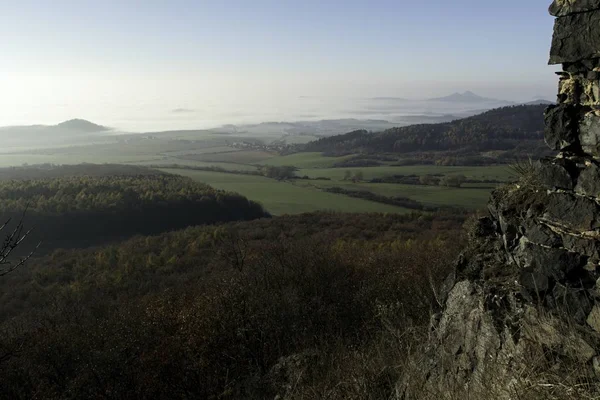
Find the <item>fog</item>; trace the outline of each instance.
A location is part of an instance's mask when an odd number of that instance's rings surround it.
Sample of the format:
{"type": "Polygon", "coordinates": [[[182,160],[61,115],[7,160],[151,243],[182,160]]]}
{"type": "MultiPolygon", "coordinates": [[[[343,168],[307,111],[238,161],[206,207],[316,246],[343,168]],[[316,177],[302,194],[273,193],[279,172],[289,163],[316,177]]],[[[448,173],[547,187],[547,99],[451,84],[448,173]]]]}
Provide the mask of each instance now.
{"type": "Polygon", "coordinates": [[[507,105],[507,102],[496,101],[488,101],[464,103],[460,102],[446,102],[392,98],[353,98],[318,96],[300,96],[288,98],[284,97],[266,99],[200,102],[195,104],[191,102],[182,104],[161,102],[132,105],[106,104],[89,109],[85,104],[73,105],[48,105],[10,114],[6,107],[0,113],[0,126],[45,124],[52,125],[73,118],[82,118],[120,131],[133,132],[148,132],[170,130],[199,129],[210,129],[232,124],[236,125],[255,124],[266,122],[275,122],[316,121],[326,119],[336,119],[385,120],[393,124],[404,125],[408,123],[437,122],[436,117],[462,117],[475,114],[483,110],[507,105]]]}

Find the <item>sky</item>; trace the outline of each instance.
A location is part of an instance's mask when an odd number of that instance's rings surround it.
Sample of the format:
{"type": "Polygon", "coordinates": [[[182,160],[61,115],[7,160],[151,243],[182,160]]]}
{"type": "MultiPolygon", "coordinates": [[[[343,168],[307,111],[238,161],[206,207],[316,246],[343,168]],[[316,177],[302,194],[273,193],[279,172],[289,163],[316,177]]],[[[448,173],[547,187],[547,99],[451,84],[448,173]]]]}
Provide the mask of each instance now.
{"type": "Polygon", "coordinates": [[[555,67],[547,66],[553,19],[547,12],[549,0],[506,0],[499,2],[484,0],[211,0],[52,0],[0,0],[0,125],[25,122],[50,123],[69,117],[99,118],[126,124],[127,117],[137,120],[180,111],[179,116],[201,110],[204,118],[211,119],[211,108],[223,120],[226,109],[247,114],[254,110],[275,109],[283,104],[293,108],[294,99],[316,97],[344,100],[385,96],[424,98],[471,90],[481,95],[510,100],[529,100],[539,95],[551,99],[556,89],[555,67]]]}

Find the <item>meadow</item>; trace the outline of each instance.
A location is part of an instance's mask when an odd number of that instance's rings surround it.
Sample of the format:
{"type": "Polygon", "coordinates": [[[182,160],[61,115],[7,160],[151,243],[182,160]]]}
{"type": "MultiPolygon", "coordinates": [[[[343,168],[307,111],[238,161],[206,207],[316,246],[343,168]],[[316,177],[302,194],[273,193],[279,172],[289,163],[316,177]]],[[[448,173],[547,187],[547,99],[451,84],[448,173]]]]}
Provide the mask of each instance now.
{"type": "Polygon", "coordinates": [[[319,189],[306,186],[300,186],[287,182],[279,181],[260,176],[242,175],[216,172],[174,169],[161,169],[162,171],[189,177],[199,182],[205,183],[218,189],[237,192],[261,204],[273,215],[297,214],[322,210],[342,212],[370,212],[393,213],[406,213],[411,211],[407,209],[373,202],[320,191],[319,189]]]}
{"type": "Polygon", "coordinates": [[[412,211],[402,207],[326,192],[327,188],[340,188],[351,191],[367,191],[381,196],[409,198],[430,207],[451,206],[473,209],[484,208],[494,184],[484,183],[468,183],[459,188],[389,183],[370,183],[372,179],[400,175],[408,176],[441,175],[462,175],[471,180],[490,180],[504,182],[512,180],[513,173],[508,166],[466,167],[453,167],[428,165],[406,166],[394,166],[389,162],[373,167],[337,168],[333,166],[353,156],[328,157],[318,153],[298,153],[282,156],[264,149],[240,149],[232,146],[233,137],[225,135],[211,135],[205,134],[192,138],[169,137],[159,134],[155,137],[117,139],[113,142],[86,146],[70,146],[4,154],[0,154],[0,167],[48,163],[56,164],[103,163],[118,163],[150,166],[206,183],[219,189],[237,192],[261,204],[274,215],[293,214],[316,211],[405,213],[412,211]],[[297,176],[311,178],[280,181],[260,176],[218,172],[168,168],[175,165],[185,168],[210,168],[217,167],[228,172],[257,171],[263,166],[295,166],[297,176]],[[343,179],[348,173],[353,174],[362,173],[362,180],[355,182],[343,179]]]}

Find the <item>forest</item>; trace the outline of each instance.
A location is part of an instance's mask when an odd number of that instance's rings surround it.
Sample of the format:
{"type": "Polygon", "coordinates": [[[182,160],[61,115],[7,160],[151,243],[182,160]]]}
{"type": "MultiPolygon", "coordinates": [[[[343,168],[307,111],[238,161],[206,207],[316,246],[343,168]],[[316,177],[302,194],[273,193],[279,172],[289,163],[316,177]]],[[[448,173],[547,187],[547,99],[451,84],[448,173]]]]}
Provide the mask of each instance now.
{"type": "MultiPolygon", "coordinates": [[[[493,111],[465,122],[402,128],[372,135],[372,144],[345,149],[348,137],[367,135],[360,132],[322,141],[345,143],[334,150],[326,146],[316,151],[326,154],[351,152],[354,156],[334,158],[318,153],[271,157],[246,166],[241,155],[224,148],[232,164],[182,164],[154,164],[155,168],[119,164],[35,165],[0,169],[0,210],[11,228],[20,221],[33,231],[18,248],[16,255],[26,255],[41,242],[26,264],[0,278],[0,399],[274,399],[390,399],[401,376],[412,368],[408,361],[420,357],[432,318],[442,307],[446,281],[477,220],[477,195],[513,178],[502,166],[458,169],[446,166],[470,152],[454,135],[469,133],[476,143],[485,139],[476,132],[494,119],[498,138],[509,131],[507,142],[526,147],[539,141],[521,116],[532,109],[516,107],[493,111]],[[320,198],[319,211],[354,202],[376,212],[362,213],[317,212],[299,213],[297,204],[320,198]],[[409,136],[424,152],[381,151],[377,146],[409,136]],[[236,185],[218,190],[204,183],[209,177],[221,184],[230,180],[236,185]],[[432,133],[418,143],[423,128],[432,133]],[[394,165],[415,161],[423,167],[394,165]],[[267,209],[253,200],[269,201],[267,209]],[[446,153],[436,150],[447,145],[446,153]],[[244,196],[233,192],[245,189],[244,196]]],[[[491,140],[492,147],[510,149],[491,140]]]]}
{"type": "MultiPolygon", "coordinates": [[[[543,140],[544,123],[543,118],[544,105],[520,105],[491,110],[475,116],[446,123],[414,125],[389,129],[381,132],[371,133],[365,130],[354,131],[344,135],[322,138],[301,147],[301,151],[314,152],[323,152],[334,155],[364,153],[382,154],[387,153],[398,153],[410,158],[410,153],[442,152],[448,157],[469,158],[486,152],[510,150],[514,155],[542,155],[547,153],[543,140]]],[[[433,158],[425,154],[414,158],[433,158]]],[[[439,153],[435,158],[440,159],[439,153]]]]}
{"type": "Polygon", "coordinates": [[[81,167],[35,168],[16,170],[16,176],[22,178],[36,175],[61,177],[38,179],[14,179],[0,181],[0,207],[4,218],[16,220],[22,218],[27,226],[33,227],[30,244],[41,242],[38,252],[44,252],[59,247],[80,247],[109,242],[139,234],[154,234],[201,224],[261,218],[271,216],[257,203],[253,202],[238,194],[216,190],[207,185],[194,182],[188,178],[162,173],[139,167],[91,166],[81,167]]]}
{"type": "Polygon", "coordinates": [[[427,328],[430,313],[438,308],[437,290],[465,240],[461,228],[468,216],[447,213],[403,215],[317,213],[211,226],[201,226],[155,236],[134,238],[119,244],[84,250],[61,250],[31,261],[29,266],[18,270],[0,280],[3,307],[0,316],[0,399],[50,398],[55,399],[168,399],[172,398],[235,399],[265,399],[284,392],[291,398],[379,399],[388,397],[401,371],[397,368],[427,328]]]}

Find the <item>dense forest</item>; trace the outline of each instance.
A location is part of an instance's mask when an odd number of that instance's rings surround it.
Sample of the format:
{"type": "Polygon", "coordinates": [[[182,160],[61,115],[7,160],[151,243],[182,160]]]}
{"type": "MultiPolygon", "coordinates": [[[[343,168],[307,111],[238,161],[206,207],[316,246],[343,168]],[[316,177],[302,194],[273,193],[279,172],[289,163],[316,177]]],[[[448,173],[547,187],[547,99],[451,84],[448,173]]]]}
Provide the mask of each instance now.
{"type": "Polygon", "coordinates": [[[508,151],[520,153],[537,154],[546,152],[543,137],[544,124],[543,117],[544,105],[522,105],[496,109],[471,117],[447,123],[415,125],[390,129],[379,133],[370,133],[364,130],[356,131],[343,135],[319,139],[304,146],[302,151],[321,152],[332,154],[375,153],[401,153],[450,151],[463,156],[495,151],[508,151]]]}
{"type": "Polygon", "coordinates": [[[260,205],[237,194],[215,190],[209,186],[197,183],[187,178],[142,170],[143,174],[130,175],[126,174],[103,176],[96,167],[89,167],[97,173],[88,175],[80,173],[76,176],[44,179],[0,181],[0,208],[5,218],[19,219],[25,213],[25,226],[34,227],[30,243],[42,241],[41,252],[58,247],[77,247],[101,243],[138,234],[154,234],[195,225],[270,217],[260,205]]]}
{"type": "Polygon", "coordinates": [[[155,169],[148,168],[141,166],[118,164],[101,164],[83,163],[85,164],[66,165],[44,164],[28,165],[0,168],[0,180],[30,180],[69,177],[81,177],[132,176],[165,175],[165,174],[155,169]]]}
{"type": "Polygon", "coordinates": [[[437,290],[464,242],[461,227],[467,216],[452,214],[421,214],[403,215],[319,213],[198,227],[151,237],[138,237],[117,245],[87,250],[61,250],[35,261],[0,280],[3,307],[0,316],[0,398],[5,399],[169,399],[173,398],[232,399],[265,399],[282,393],[291,399],[378,399],[390,397],[404,359],[427,329],[430,312],[438,307],[437,290]]]}

